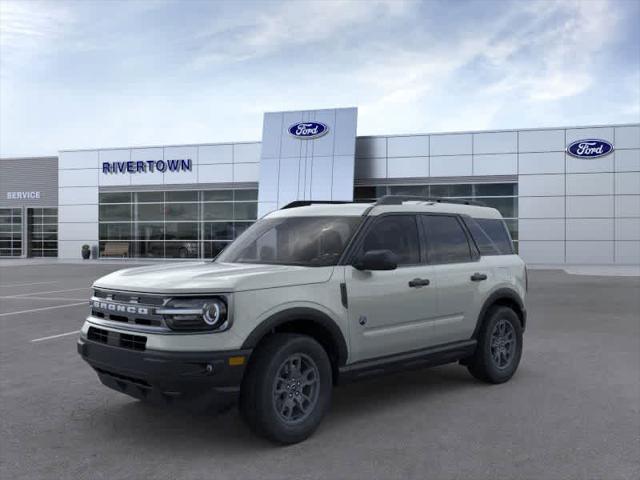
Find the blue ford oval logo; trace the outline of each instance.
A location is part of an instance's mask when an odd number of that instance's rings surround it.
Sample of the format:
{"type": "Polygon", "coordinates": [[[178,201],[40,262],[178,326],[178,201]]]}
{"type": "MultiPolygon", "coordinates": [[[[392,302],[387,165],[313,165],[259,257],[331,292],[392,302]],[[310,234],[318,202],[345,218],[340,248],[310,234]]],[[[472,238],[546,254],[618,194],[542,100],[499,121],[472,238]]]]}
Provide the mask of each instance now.
{"type": "Polygon", "coordinates": [[[604,156],[612,152],[614,148],[612,144],[604,140],[596,139],[586,139],[582,140],[579,140],[572,143],[567,147],[567,153],[575,157],[582,158],[596,158],[604,156]]]}
{"type": "Polygon", "coordinates": [[[291,135],[298,138],[305,139],[312,139],[317,138],[327,133],[329,129],[327,125],[319,122],[302,122],[291,125],[288,130],[291,135]]]}

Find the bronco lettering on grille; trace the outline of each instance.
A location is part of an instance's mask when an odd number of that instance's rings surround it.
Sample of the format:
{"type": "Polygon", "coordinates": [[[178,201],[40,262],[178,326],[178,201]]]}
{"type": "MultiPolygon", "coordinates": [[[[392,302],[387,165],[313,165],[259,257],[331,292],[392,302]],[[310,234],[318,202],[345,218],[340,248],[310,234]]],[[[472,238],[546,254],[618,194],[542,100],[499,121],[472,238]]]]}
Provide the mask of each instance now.
{"type": "Polygon", "coordinates": [[[92,302],[93,307],[104,310],[115,312],[128,313],[133,314],[148,315],[150,310],[146,307],[142,307],[127,305],[104,302],[96,300],[92,302]]]}

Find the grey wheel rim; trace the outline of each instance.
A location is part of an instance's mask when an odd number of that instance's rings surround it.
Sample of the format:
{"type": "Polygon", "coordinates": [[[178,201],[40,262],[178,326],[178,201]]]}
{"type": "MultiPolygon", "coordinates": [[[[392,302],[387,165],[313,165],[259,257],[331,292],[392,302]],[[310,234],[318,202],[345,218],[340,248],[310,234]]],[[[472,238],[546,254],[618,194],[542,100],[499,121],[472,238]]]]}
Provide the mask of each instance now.
{"type": "Polygon", "coordinates": [[[494,326],[491,336],[491,356],[495,367],[501,370],[509,367],[514,360],[516,348],[516,339],[515,330],[510,322],[505,319],[500,319],[494,326]]]}
{"type": "Polygon", "coordinates": [[[320,377],[318,367],[312,358],[302,353],[297,353],[289,356],[279,367],[273,384],[272,394],[274,407],[280,419],[287,424],[294,424],[304,421],[314,410],[318,401],[320,385],[320,377]]]}

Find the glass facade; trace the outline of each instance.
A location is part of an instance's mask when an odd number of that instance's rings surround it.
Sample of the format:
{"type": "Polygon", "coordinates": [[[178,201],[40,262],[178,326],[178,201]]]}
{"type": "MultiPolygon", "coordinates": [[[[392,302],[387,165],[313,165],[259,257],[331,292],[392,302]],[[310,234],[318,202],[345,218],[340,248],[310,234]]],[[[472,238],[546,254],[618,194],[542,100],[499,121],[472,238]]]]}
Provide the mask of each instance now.
{"type": "Polygon", "coordinates": [[[29,248],[28,257],[57,257],[58,253],[58,208],[29,208],[27,211],[27,229],[29,240],[29,248]]]}
{"type": "Polygon", "coordinates": [[[23,216],[21,208],[2,208],[0,211],[0,257],[19,257],[22,253],[22,242],[23,216]]]}
{"type": "Polygon", "coordinates": [[[371,202],[385,195],[408,195],[428,197],[437,197],[478,201],[490,207],[496,208],[504,218],[513,240],[517,252],[518,245],[518,185],[515,181],[508,183],[475,183],[453,184],[387,185],[363,186],[356,186],[354,190],[354,202],[371,202]]]}
{"type": "Polygon", "coordinates": [[[228,244],[253,223],[257,216],[257,189],[223,189],[213,190],[122,192],[100,192],[99,219],[99,240],[100,257],[117,256],[155,258],[213,258],[228,244]]]}

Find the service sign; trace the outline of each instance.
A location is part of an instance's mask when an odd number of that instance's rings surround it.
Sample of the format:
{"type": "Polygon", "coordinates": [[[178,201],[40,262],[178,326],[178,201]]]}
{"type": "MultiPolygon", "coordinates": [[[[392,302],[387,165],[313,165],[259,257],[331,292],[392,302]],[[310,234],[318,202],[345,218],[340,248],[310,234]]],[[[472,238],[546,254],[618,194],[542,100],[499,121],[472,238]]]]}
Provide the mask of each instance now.
{"type": "Polygon", "coordinates": [[[324,135],[329,132],[329,127],[323,123],[317,122],[303,122],[294,124],[289,127],[288,132],[293,136],[300,139],[314,139],[320,137],[324,135]]]}
{"type": "Polygon", "coordinates": [[[611,153],[614,149],[613,145],[607,141],[599,139],[586,139],[582,140],[579,140],[572,143],[567,147],[567,153],[570,155],[578,158],[591,159],[602,157],[611,153]]]}

